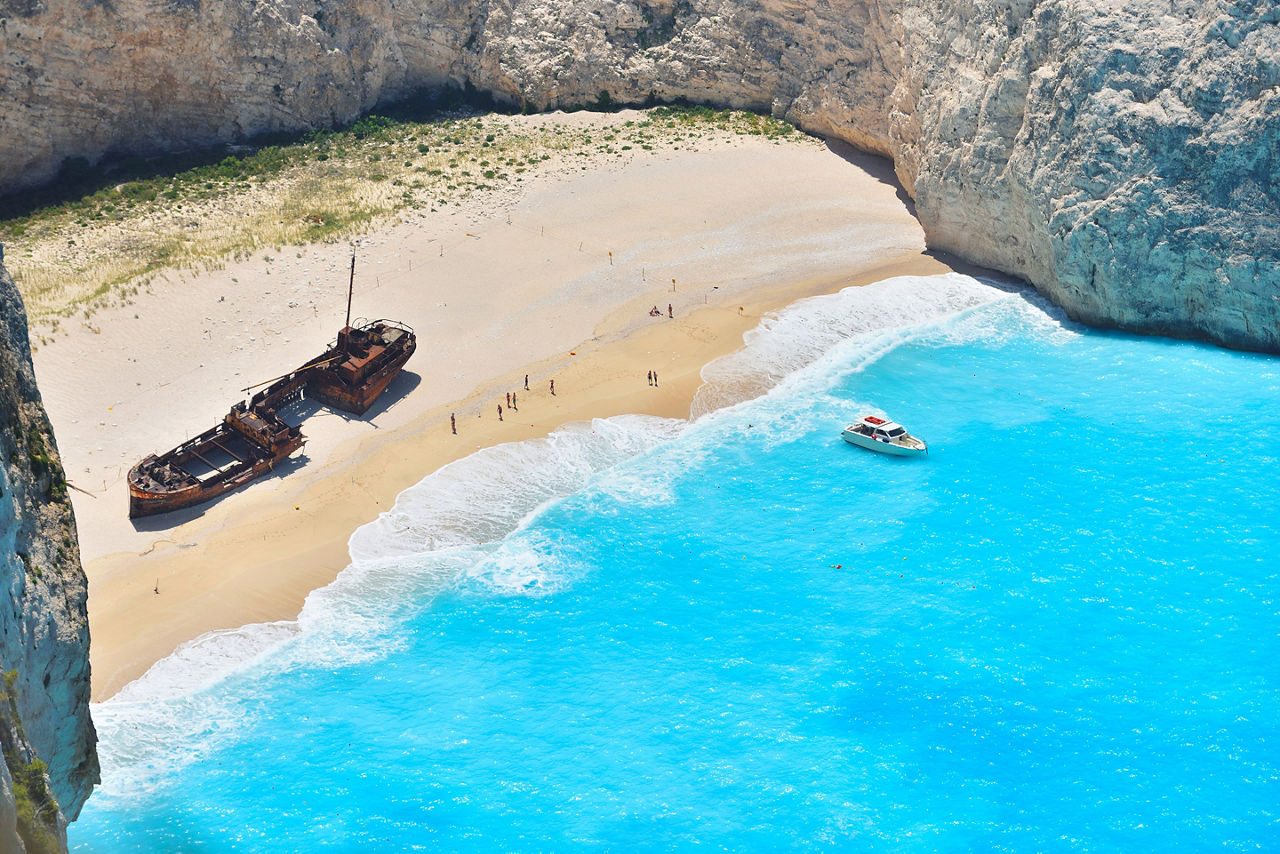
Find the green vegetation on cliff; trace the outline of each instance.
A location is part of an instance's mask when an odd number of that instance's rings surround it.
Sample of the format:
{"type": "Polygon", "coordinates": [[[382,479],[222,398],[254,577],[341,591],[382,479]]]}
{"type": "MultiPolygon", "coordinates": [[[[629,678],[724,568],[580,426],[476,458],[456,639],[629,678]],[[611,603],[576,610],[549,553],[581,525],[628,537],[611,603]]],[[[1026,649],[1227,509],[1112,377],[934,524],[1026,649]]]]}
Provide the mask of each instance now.
{"type": "Polygon", "coordinates": [[[0,695],[0,746],[13,783],[14,798],[17,810],[17,830],[29,854],[51,854],[65,850],[60,840],[58,824],[59,808],[56,798],[50,788],[46,764],[36,756],[28,760],[25,755],[26,739],[16,705],[17,694],[15,686],[18,673],[11,670],[4,674],[2,691],[0,695]]]}

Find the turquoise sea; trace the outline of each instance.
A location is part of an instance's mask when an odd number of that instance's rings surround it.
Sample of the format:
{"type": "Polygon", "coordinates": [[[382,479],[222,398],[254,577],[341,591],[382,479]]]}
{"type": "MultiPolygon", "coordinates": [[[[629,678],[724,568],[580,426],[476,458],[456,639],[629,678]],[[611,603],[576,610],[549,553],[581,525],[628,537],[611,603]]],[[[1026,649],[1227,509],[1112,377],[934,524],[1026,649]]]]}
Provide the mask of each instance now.
{"type": "Polygon", "coordinates": [[[565,428],[548,439],[489,449],[428,476],[351,539],[352,567],[309,599],[297,622],[246,627],[193,642],[95,711],[105,776],[69,834],[74,852],[179,852],[687,850],[1058,851],[1277,850],[1280,840],[1280,361],[1201,345],[1076,327],[1031,294],[954,275],[898,279],[797,304],[752,334],[744,351],[708,367],[692,424],[629,416],[565,428]],[[927,458],[891,459],[841,442],[840,428],[863,412],[886,412],[931,444],[927,458]]]}

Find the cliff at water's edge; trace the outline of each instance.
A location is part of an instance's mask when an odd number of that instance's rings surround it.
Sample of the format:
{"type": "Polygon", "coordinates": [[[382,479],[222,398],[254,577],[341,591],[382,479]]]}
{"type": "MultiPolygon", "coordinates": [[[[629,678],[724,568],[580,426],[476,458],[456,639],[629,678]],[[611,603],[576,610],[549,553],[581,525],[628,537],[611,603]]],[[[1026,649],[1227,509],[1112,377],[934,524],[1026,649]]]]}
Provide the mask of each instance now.
{"type": "Polygon", "coordinates": [[[677,98],[771,111],[805,128],[890,157],[917,206],[930,246],[1027,279],[1080,320],[1148,332],[1205,338],[1232,346],[1280,353],[1280,7],[1266,0],[549,0],[268,0],[247,4],[215,0],[0,0],[0,148],[11,154],[0,166],[0,189],[10,190],[52,177],[66,157],[149,152],[241,139],[254,133],[328,126],[423,88],[468,84],[510,102],[543,108],[591,102],[604,90],[618,103],[677,98]]]}
{"type": "Polygon", "coordinates": [[[0,246],[0,581],[6,594],[0,605],[0,667],[5,673],[0,695],[0,740],[4,761],[0,763],[0,852],[65,850],[65,817],[75,818],[99,777],[95,734],[89,711],[90,681],[86,578],[81,567],[74,520],[53,435],[34,382],[23,303],[4,265],[0,246]]]}

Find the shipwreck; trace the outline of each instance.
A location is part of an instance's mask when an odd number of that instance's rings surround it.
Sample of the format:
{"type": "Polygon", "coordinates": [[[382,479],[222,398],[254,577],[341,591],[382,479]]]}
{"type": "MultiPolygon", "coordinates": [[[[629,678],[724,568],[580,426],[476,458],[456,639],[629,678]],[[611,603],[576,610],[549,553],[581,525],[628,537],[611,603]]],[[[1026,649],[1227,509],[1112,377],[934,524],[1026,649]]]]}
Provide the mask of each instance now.
{"type": "Polygon", "coordinates": [[[351,326],[350,313],[355,263],[353,256],[345,324],[330,347],[316,359],[275,380],[246,401],[237,402],[216,426],[164,453],[149,455],[134,466],[128,474],[131,519],[181,509],[216,498],[265,474],[306,443],[300,427],[287,424],[278,413],[283,407],[304,397],[353,414],[363,415],[394,379],[417,347],[413,329],[400,322],[380,319],[351,326]]]}

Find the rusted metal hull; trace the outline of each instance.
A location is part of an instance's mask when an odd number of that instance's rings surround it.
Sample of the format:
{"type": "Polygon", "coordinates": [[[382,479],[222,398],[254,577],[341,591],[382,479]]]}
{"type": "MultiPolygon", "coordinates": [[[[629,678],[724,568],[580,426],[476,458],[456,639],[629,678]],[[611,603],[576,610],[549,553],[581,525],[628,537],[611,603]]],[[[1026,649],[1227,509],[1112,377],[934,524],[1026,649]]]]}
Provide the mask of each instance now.
{"type": "MultiPolygon", "coordinates": [[[[224,470],[208,465],[209,474],[202,478],[191,472],[191,461],[203,458],[211,461],[229,455],[225,449],[231,447],[235,437],[231,428],[224,423],[162,455],[148,457],[132,468],[129,474],[129,518],[138,518],[178,510],[214,499],[270,472],[275,465],[303,446],[306,440],[300,434],[276,449],[273,453],[256,455],[241,452],[242,459],[233,461],[224,470]],[[151,475],[162,468],[188,475],[170,485],[157,482],[151,475]]],[[[239,443],[235,445],[238,452],[245,443],[239,443]]]]}
{"type": "Polygon", "coordinates": [[[396,356],[368,375],[357,385],[346,383],[336,371],[319,369],[311,377],[307,386],[307,395],[335,408],[358,415],[363,415],[396,377],[416,348],[416,342],[410,341],[396,356]]]}

